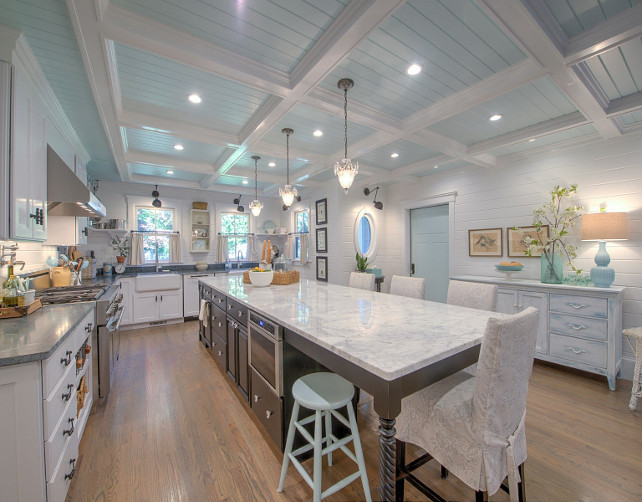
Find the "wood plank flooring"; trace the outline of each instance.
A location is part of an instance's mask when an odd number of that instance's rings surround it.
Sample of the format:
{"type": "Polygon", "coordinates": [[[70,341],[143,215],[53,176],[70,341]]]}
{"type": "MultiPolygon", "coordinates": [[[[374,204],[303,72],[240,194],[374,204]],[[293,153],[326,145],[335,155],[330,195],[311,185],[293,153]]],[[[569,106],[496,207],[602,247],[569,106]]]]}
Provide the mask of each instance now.
{"type": "MultiPolygon", "coordinates": [[[[242,403],[207,351],[198,341],[196,321],[182,324],[122,332],[120,361],[110,399],[106,405],[95,405],[87,425],[80,449],[80,459],[66,501],[169,501],[311,501],[311,491],[294,468],[290,467],[284,493],[276,493],[282,460],[264,438],[242,403]]],[[[528,501],[642,501],[642,411],[627,410],[631,382],[619,380],[617,392],[609,392],[607,382],[536,364],[529,388],[527,424],[528,458],[526,465],[526,487],[528,501]]],[[[378,451],[377,422],[369,399],[360,402],[359,415],[361,434],[373,498],[378,494],[378,451]]],[[[421,477],[447,499],[455,501],[474,500],[474,493],[452,476],[447,480],[440,479],[438,467],[430,463],[422,468],[421,477]]],[[[324,467],[324,487],[354,470],[354,464],[341,452],[336,452],[333,468],[324,467]]],[[[325,500],[331,501],[355,501],[364,499],[360,483],[356,482],[325,500]]],[[[407,483],[406,500],[425,500],[407,483]]],[[[490,501],[508,501],[508,496],[500,490],[490,501]]]]}

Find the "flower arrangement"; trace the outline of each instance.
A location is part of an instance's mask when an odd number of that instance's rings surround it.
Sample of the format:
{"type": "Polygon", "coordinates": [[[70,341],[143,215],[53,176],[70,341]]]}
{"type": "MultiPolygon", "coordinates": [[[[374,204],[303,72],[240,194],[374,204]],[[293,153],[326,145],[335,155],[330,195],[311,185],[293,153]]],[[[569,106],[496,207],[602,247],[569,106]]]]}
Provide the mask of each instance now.
{"type": "Polygon", "coordinates": [[[358,251],[356,254],[357,270],[361,272],[365,272],[367,267],[367,258],[361,255],[360,255],[358,251]]]}
{"type": "Polygon", "coordinates": [[[117,236],[114,236],[111,241],[112,246],[113,250],[117,252],[117,256],[127,257],[129,253],[129,241],[127,237],[121,238],[117,236]]]}
{"type": "MultiPolygon", "coordinates": [[[[566,257],[568,266],[579,275],[582,271],[573,265],[572,260],[577,257],[576,246],[565,241],[569,231],[581,216],[582,207],[570,203],[569,199],[572,195],[577,193],[577,184],[569,187],[562,187],[558,185],[550,193],[550,201],[539,208],[533,211],[534,218],[533,225],[536,229],[537,239],[526,236],[524,240],[528,246],[524,252],[525,255],[530,256],[541,250],[543,259],[548,261],[549,269],[554,270],[553,264],[554,256],[566,257]],[[548,225],[548,235],[541,230],[548,225]]],[[[557,277],[558,281],[561,282],[561,277],[557,277]]]]}

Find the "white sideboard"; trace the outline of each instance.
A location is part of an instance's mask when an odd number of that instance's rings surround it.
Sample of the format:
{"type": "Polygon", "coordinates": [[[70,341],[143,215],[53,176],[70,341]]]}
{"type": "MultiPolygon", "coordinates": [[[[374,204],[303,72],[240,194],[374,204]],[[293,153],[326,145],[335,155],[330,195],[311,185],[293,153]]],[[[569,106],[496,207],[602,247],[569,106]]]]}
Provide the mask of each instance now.
{"type": "Polygon", "coordinates": [[[513,314],[529,306],[539,308],[540,320],[536,350],[536,358],[606,376],[611,390],[615,390],[616,378],[621,376],[622,356],[622,287],[601,288],[551,284],[545,284],[532,280],[507,280],[499,278],[479,276],[455,276],[450,280],[491,283],[498,286],[497,312],[513,314]]]}

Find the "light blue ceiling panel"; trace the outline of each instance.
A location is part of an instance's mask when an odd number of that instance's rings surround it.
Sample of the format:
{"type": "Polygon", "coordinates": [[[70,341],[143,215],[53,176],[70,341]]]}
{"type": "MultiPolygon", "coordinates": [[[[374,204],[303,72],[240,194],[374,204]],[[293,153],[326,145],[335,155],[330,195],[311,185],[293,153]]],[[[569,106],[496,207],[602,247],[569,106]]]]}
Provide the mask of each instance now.
{"type": "Polygon", "coordinates": [[[600,23],[638,4],[642,3],[642,0],[543,0],[568,38],[570,38],[594,27],[600,23]]]}
{"type": "MultiPolygon", "coordinates": [[[[303,150],[322,155],[328,155],[334,152],[344,152],[344,115],[333,115],[305,105],[297,104],[261,139],[271,144],[283,146],[284,158],[286,149],[286,136],[281,132],[283,128],[292,128],[295,132],[290,135],[290,148],[303,150]],[[324,134],[320,137],[315,137],[312,133],[317,129],[321,129],[324,134]]],[[[375,132],[366,126],[354,123],[348,120],[348,152],[350,156],[350,144],[365,138],[375,132]]],[[[338,91],[336,100],[343,106],[343,96],[338,91]]]]}
{"type": "Polygon", "coordinates": [[[424,160],[428,163],[430,158],[440,155],[440,153],[431,149],[423,147],[415,143],[400,139],[378,149],[367,153],[355,159],[361,163],[388,170],[392,170],[424,160]],[[394,153],[400,154],[395,159],[390,156],[394,153]]]}
{"type": "MultiPolygon", "coordinates": [[[[227,174],[220,177],[216,180],[216,184],[227,185],[232,187],[247,188],[254,189],[254,181],[253,179],[237,176],[227,174]],[[248,184],[244,184],[242,183],[244,179],[248,179],[248,184]]],[[[261,193],[264,189],[272,184],[272,183],[261,182],[260,179],[258,184],[259,198],[261,193]]],[[[253,199],[253,196],[247,195],[243,195],[241,205],[243,205],[247,208],[248,203],[253,199]]]]}
{"type": "Polygon", "coordinates": [[[549,78],[544,77],[493,100],[484,103],[443,121],[432,126],[428,129],[468,145],[473,144],[533,125],[570,114],[577,111],[573,104],[566,98],[549,78]],[[503,119],[493,122],[488,118],[495,114],[501,114],[503,119]]]}
{"type": "Polygon", "coordinates": [[[201,173],[197,173],[173,169],[174,174],[167,174],[167,168],[158,166],[143,164],[132,163],[130,166],[134,175],[138,175],[153,176],[165,178],[169,181],[173,179],[183,181],[200,182],[206,174],[201,173]]]}
{"type": "Polygon", "coordinates": [[[258,62],[265,62],[281,71],[290,72],[343,10],[349,0],[322,0],[310,1],[276,0],[255,0],[251,1],[229,0],[186,2],[182,0],[112,0],[115,4],[158,22],[204,40],[258,62]]]}
{"type": "Polygon", "coordinates": [[[637,124],[642,123],[642,110],[639,110],[627,113],[618,116],[626,126],[631,126],[637,124]]]}
{"type": "Polygon", "coordinates": [[[444,162],[440,164],[436,167],[430,164],[427,164],[426,168],[415,172],[414,175],[419,177],[423,177],[438,174],[447,170],[452,170],[465,168],[482,169],[480,166],[473,165],[469,162],[462,160],[455,160],[448,162],[444,162]]]}
{"type": "Polygon", "coordinates": [[[326,169],[313,176],[310,177],[309,180],[315,182],[326,182],[337,178],[334,174],[333,169],[326,169]]]}
{"type": "Polygon", "coordinates": [[[175,158],[195,162],[209,163],[213,165],[225,151],[225,147],[203,143],[195,141],[185,140],[169,135],[147,130],[127,128],[125,130],[128,150],[132,150],[169,156],[175,158]],[[183,150],[179,151],[173,147],[178,144],[183,145],[183,150]]]}
{"type": "Polygon", "coordinates": [[[0,24],[8,26],[23,32],[38,61],[54,93],[83,145],[94,162],[89,166],[91,175],[98,179],[119,178],[113,158],[97,109],[65,3],[58,0],[0,0],[0,24]],[[99,171],[92,166],[100,166],[99,171]]]}
{"type": "MultiPolygon", "coordinates": [[[[259,175],[259,180],[262,173],[283,175],[284,181],[286,174],[285,143],[284,146],[284,154],[283,158],[271,156],[261,155],[261,159],[257,162],[257,168],[259,175]],[[275,166],[269,166],[273,162],[275,166]]],[[[247,152],[235,163],[230,174],[233,174],[235,169],[240,169],[253,172],[254,168],[254,161],[251,157],[255,154],[247,152]]],[[[295,157],[290,157],[290,171],[291,175],[310,164],[307,160],[295,157]]],[[[283,137],[285,141],[285,134],[283,137]]]]}
{"type": "Polygon", "coordinates": [[[238,134],[245,124],[268,98],[268,94],[246,86],[140,50],[115,42],[117,67],[122,98],[125,109],[151,113],[165,117],[193,123],[213,129],[238,134]],[[201,96],[202,102],[196,105],[189,102],[186,96],[194,92],[201,96]]]}
{"type": "Polygon", "coordinates": [[[545,136],[538,137],[533,141],[526,140],[522,142],[502,148],[489,152],[491,154],[500,157],[516,153],[524,152],[533,149],[556,144],[575,139],[590,136],[597,134],[597,130],[590,124],[586,124],[568,130],[550,134],[545,136]]]}
{"type": "Polygon", "coordinates": [[[355,88],[350,93],[356,101],[398,118],[405,118],[430,105],[524,59],[525,55],[518,48],[472,0],[462,0],[455,2],[443,0],[411,0],[402,6],[349,55],[322,83],[321,87],[335,92],[337,80],[347,76],[355,80],[355,88]],[[417,63],[423,65],[423,72],[413,78],[405,73],[410,63],[417,63]]]}
{"type": "Polygon", "coordinates": [[[607,97],[612,100],[642,91],[642,38],[635,38],[598,56],[587,59],[586,64],[607,97]]]}

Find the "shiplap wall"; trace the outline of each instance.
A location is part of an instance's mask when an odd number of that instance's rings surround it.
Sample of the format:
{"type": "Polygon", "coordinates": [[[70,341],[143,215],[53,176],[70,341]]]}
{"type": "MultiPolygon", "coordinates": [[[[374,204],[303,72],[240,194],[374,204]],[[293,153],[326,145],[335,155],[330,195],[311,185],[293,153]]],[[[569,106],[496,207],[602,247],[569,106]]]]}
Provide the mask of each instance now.
{"type": "MultiPolygon", "coordinates": [[[[532,211],[549,200],[549,191],[556,185],[579,184],[577,200],[589,212],[594,212],[604,203],[608,211],[624,211],[628,213],[629,240],[609,243],[607,246],[616,275],[614,285],[626,287],[623,297],[623,327],[642,326],[642,134],[638,134],[607,141],[598,140],[561,149],[540,152],[528,159],[519,158],[503,159],[496,168],[468,167],[426,177],[420,184],[399,184],[388,187],[386,200],[387,243],[384,272],[386,276],[405,273],[407,239],[404,228],[404,210],[400,208],[403,201],[426,198],[451,191],[457,192],[455,207],[455,236],[453,260],[453,275],[475,275],[498,276],[493,267],[500,258],[468,257],[468,229],[503,227],[504,255],[506,260],[506,227],[525,226],[532,223],[532,211]]],[[[579,247],[576,265],[588,271],[593,265],[593,259],[597,250],[597,243],[579,241],[580,227],[578,223],[570,237],[579,247]]],[[[540,262],[534,258],[519,259],[526,266],[519,276],[531,279],[539,278],[540,262]]],[[[625,377],[631,378],[633,354],[624,342],[625,377]]]]}

